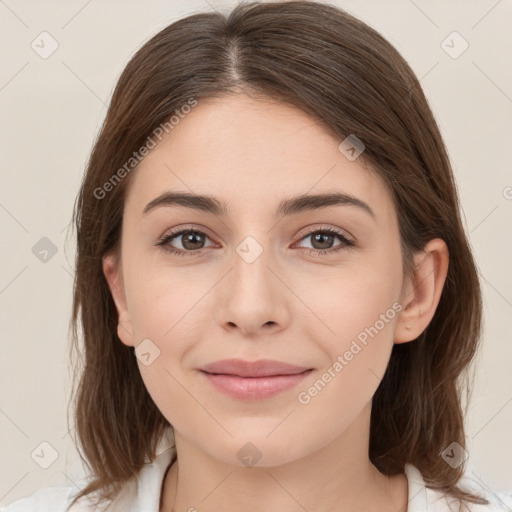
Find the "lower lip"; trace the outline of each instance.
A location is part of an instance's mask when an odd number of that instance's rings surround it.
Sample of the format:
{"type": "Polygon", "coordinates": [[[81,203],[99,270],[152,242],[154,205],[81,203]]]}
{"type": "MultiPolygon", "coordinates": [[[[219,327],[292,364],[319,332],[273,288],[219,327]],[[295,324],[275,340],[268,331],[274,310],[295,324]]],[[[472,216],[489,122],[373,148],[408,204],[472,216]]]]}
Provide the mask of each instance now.
{"type": "Polygon", "coordinates": [[[300,374],[258,377],[242,377],[233,375],[219,374],[211,374],[201,371],[216,389],[236,399],[243,400],[259,400],[271,397],[293,388],[314,370],[308,370],[300,374]]]}

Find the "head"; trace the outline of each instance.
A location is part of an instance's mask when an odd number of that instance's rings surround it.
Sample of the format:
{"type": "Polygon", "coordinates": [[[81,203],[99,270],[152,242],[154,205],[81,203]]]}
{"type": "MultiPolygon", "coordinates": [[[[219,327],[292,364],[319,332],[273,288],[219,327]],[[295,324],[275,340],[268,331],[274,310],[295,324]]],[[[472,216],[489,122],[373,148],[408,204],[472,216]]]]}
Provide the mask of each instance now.
{"type": "Polygon", "coordinates": [[[395,49],[373,29],[334,6],[303,1],[263,4],[240,4],[226,17],[216,13],[190,15],[161,30],[134,55],[120,76],[103,126],[90,158],[74,211],[78,242],[73,317],[75,341],[81,320],[85,362],[76,399],[76,426],[82,450],[96,478],[85,491],[117,489],[119,484],[136,474],[147,459],[154,459],[157,441],[168,424],[214,458],[242,466],[238,453],[249,440],[261,452],[260,466],[282,465],[311,454],[346,433],[367,437],[369,459],[385,475],[401,473],[407,461],[417,466],[430,486],[472,500],[456,487],[464,468],[449,466],[439,454],[454,441],[465,447],[460,380],[477,350],[482,304],[476,269],[460,219],[458,199],[450,163],[438,128],[416,77],[395,49]],[[265,400],[240,403],[214,392],[198,370],[211,362],[226,358],[273,359],[313,369],[300,388],[265,400]],[[284,418],[283,410],[294,410],[293,421],[285,421],[268,437],[268,433],[284,418]],[[353,426],[369,417],[369,433],[353,426]],[[135,354],[140,346],[147,360],[135,354]]]}

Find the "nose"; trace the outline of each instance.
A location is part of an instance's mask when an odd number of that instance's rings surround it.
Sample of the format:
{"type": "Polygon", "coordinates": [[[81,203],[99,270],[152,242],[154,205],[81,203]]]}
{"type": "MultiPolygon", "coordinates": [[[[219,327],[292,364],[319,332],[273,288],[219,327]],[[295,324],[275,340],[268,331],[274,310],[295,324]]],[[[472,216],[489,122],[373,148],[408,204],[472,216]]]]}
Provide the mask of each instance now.
{"type": "Polygon", "coordinates": [[[220,284],[217,297],[216,319],[223,328],[229,331],[239,330],[243,336],[252,337],[263,334],[267,335],[279,332],[288,325],[290,317],[289,305],[290,293],[279,277],[275,262],[271,257],[270,250],[258,250],[253,241],[248,240],[246,244],[242,243],[234,253],[231,269],[220,284]]]}

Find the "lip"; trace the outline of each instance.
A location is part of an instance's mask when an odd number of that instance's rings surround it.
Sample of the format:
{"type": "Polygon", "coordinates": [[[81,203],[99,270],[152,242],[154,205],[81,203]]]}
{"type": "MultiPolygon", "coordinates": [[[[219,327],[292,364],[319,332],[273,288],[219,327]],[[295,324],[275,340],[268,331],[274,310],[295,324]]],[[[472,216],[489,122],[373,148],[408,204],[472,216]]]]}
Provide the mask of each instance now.
{"type": "Polygon", "coordinates": [[[209,364],[201,368],[202,371],[212,374],[216,374],[233,375],[243,377],[261,377],[287,375],[296,375],[312,368],[298,366],[275,360],[265,359],[251,362],[238,359],[225,359],[209,364]]]}
{"type": "Polygon", "coordinates": [[[259,400],[266,399],[293,388],[312,372],[311,368],[296,366],[273,360],[262,360],[253,362],[232,359],[215,362],[200,369],[201,374],[205,376],[215,389],[238,400],[259,400]]]}

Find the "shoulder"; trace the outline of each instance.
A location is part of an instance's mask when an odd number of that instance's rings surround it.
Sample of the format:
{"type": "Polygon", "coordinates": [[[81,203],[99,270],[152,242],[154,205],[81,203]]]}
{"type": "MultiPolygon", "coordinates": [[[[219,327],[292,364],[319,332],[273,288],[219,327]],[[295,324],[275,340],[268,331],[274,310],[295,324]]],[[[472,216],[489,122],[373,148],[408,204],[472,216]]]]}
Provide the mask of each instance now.
{"type": "Polygon", "coordinates": [[[459,506],[459,501],[452,498],[448,498],[440,493],[433,491],[430,494],[428,502],[428,511],[432,512],[510,512],[512,509],[512,495],[508,492],[495,492],[492,494],[485,494],[484,497],[488,500],[489,504],[478,504],[465,501],[461,509],[459,506]]]}
{"type": "Polygon", "coordinates": [[[488,505],[470,504],[468,505],[470,512],[500,512],[512,510],[512,488],[505,490],[495,490],[486,483],[470,465],[460,483],[460,487],[477,495],[483,497],[489,501],[488,505]]]}
{"type": "MultiPolygon", "coordinates": [[[[103,502],[101,510],[115,512],[121,510],[142,511],[158,509],[162,481],[165,471],[177,454],[173,443],[174,435],[172,427],[169,427],[160,441],[156,453],[156,461],[146,461],[139,474],[124,482],[120,491],[117,496],[107,503],[103,502]]],[[[76,501],[72,507],[68,508],[80,489],[85,487],[90,477],[84,477],[75,484],[42,488],[27,497],[19,499],[7,505],[0,505],[0,512],[97,512],[101,509],[95,506],[95,499],[98,495],[93,493],[76,501]]]]}
{"type": "MultiPolygon", "coordinates": [[[[477,485],[475,481],[469,478],[464,478],[459,482],[459,487],[476,495],[484,498],[490,503],[486,504],[478,504],[466,501],[460,511],[469,512],[499,512],[512,511],[512,490],[506,491],[497,491],[477,485]]],[[[428,510],[434,512],[452,512],[459,511],[459,501],[431,489],[427,489],[428,503],[429,505],[428,510]]]]}
{"type": "Polygon", "coordinates": [[[78,491],[76,487],[72,486],[56,486],[52,487],[41,488],[27,497],[21,498],[7,505],[0,506],[0,512],[84,512],[90,510],[79,502],[75,503],[72,508],[67,508],[72,501],[78,491]]]}
{"type": "Polygon", "coordinates": [[[406,464],[405,471],[409,484],[409,499],[408,512],[497,512],[512,511],[512,489],[497,491],[484,484],[484,480],[473,470],[468,469],[457,485],[460,489],[486,499],[489,504],[478,504],[466,501],[460,507],[460,502],[453,496],[426,486],[424,479],[417,467],[412,464],[406,464]]]}

